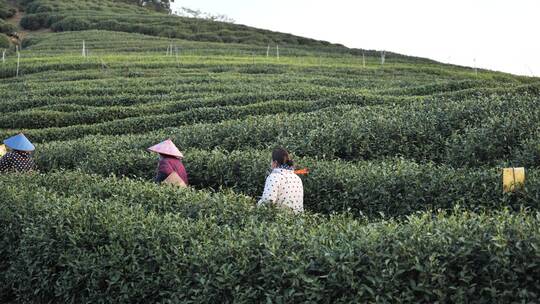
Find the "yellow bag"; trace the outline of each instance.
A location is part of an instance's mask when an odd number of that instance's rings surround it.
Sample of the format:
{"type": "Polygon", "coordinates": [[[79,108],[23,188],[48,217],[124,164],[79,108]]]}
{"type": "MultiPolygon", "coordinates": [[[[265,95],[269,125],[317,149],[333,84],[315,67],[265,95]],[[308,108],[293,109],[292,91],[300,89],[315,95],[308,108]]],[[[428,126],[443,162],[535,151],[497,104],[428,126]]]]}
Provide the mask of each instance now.
{"type": "Polygon", "coordinates": [[[7,152],[7,149],[5,145],[0,145],[0,157],[4,156],[7,152]]]}
{"type": "Polygon", "coordinates": [[[525,183],[525,168],[521,167],[517,168],[503,168],[503,193],[514,192],[517,188],[522,189],[525,183]]]}
{"type": "Polygon", "coordinates": [[[186,184],[183,180],[176,172],[172,172],[163,182],[164,184],[168,184],[184,188],[188,186],[186,184]]]}

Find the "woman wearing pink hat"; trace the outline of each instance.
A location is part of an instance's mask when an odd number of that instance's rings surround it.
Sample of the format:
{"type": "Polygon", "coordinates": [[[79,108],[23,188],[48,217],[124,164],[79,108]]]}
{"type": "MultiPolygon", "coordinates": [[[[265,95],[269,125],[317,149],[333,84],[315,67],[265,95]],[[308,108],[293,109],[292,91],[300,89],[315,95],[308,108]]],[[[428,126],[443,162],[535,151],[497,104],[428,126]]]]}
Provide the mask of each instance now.
{"type": "Polygon", "coordinates": [[[155,181],[159,183],[169,183],[184,187],[188,185],[188,176],[182,161],[183,155],[170,139],[148,148],[149,151],[157,153],[160,155],[155,181]]]}

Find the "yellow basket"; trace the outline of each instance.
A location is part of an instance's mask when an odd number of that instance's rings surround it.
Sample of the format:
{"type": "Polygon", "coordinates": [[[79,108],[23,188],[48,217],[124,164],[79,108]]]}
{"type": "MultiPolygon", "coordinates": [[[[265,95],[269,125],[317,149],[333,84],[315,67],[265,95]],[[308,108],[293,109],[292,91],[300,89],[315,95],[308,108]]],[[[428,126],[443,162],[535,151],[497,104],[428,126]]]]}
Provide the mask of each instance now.
{"type": "Polygon", "coordinates": [[[1,157],[7,153],[7,149],[6,149],[5,145],[0,145],[0,157],[1,157]]]}
{"type": "Polygon", "coordinates": [[[503,193],[513,192],[524,187],[525,181],[525,168],[520,167],[518,168],[503,168],[503,193]]]}

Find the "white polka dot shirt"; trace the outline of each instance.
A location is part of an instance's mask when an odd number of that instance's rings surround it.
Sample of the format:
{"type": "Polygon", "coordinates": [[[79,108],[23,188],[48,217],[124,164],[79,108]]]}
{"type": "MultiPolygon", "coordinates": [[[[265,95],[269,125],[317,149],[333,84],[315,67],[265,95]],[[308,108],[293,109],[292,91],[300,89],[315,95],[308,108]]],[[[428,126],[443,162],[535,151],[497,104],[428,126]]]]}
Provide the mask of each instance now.
{"type": "Polygon", "coordinates": [[[267,178],[263,194],[258,204],[259,205],[266,203],[271,203],[291,208],[296,213],[304,212],[303,203],[303,186],[302,181],[299,176],[295,174],[293,170],[281,169],[273,169],[272,173],[267,178]]]}
{"type": "Polygon", "coordinates": [[[35,166],[34,162],[30,153],[18,151],[11,151],[6,154],[0,158],[0,172],[25,172],[32,171],[35,166]]]}

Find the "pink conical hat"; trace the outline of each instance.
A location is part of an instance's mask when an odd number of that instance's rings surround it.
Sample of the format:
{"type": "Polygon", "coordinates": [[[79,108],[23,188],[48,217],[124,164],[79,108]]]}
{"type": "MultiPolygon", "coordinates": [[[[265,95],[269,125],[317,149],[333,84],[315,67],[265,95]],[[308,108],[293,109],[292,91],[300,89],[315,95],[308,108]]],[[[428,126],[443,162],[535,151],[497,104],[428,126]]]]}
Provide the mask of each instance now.
{"type": "Polygon", "coordinates": [[[161,154],[175,157],[179,158],[183,158],[183,155],[175,145],[170,139],[169,139],[160,143],[149,148],[148,149],[149,151],[161,154]]]}

